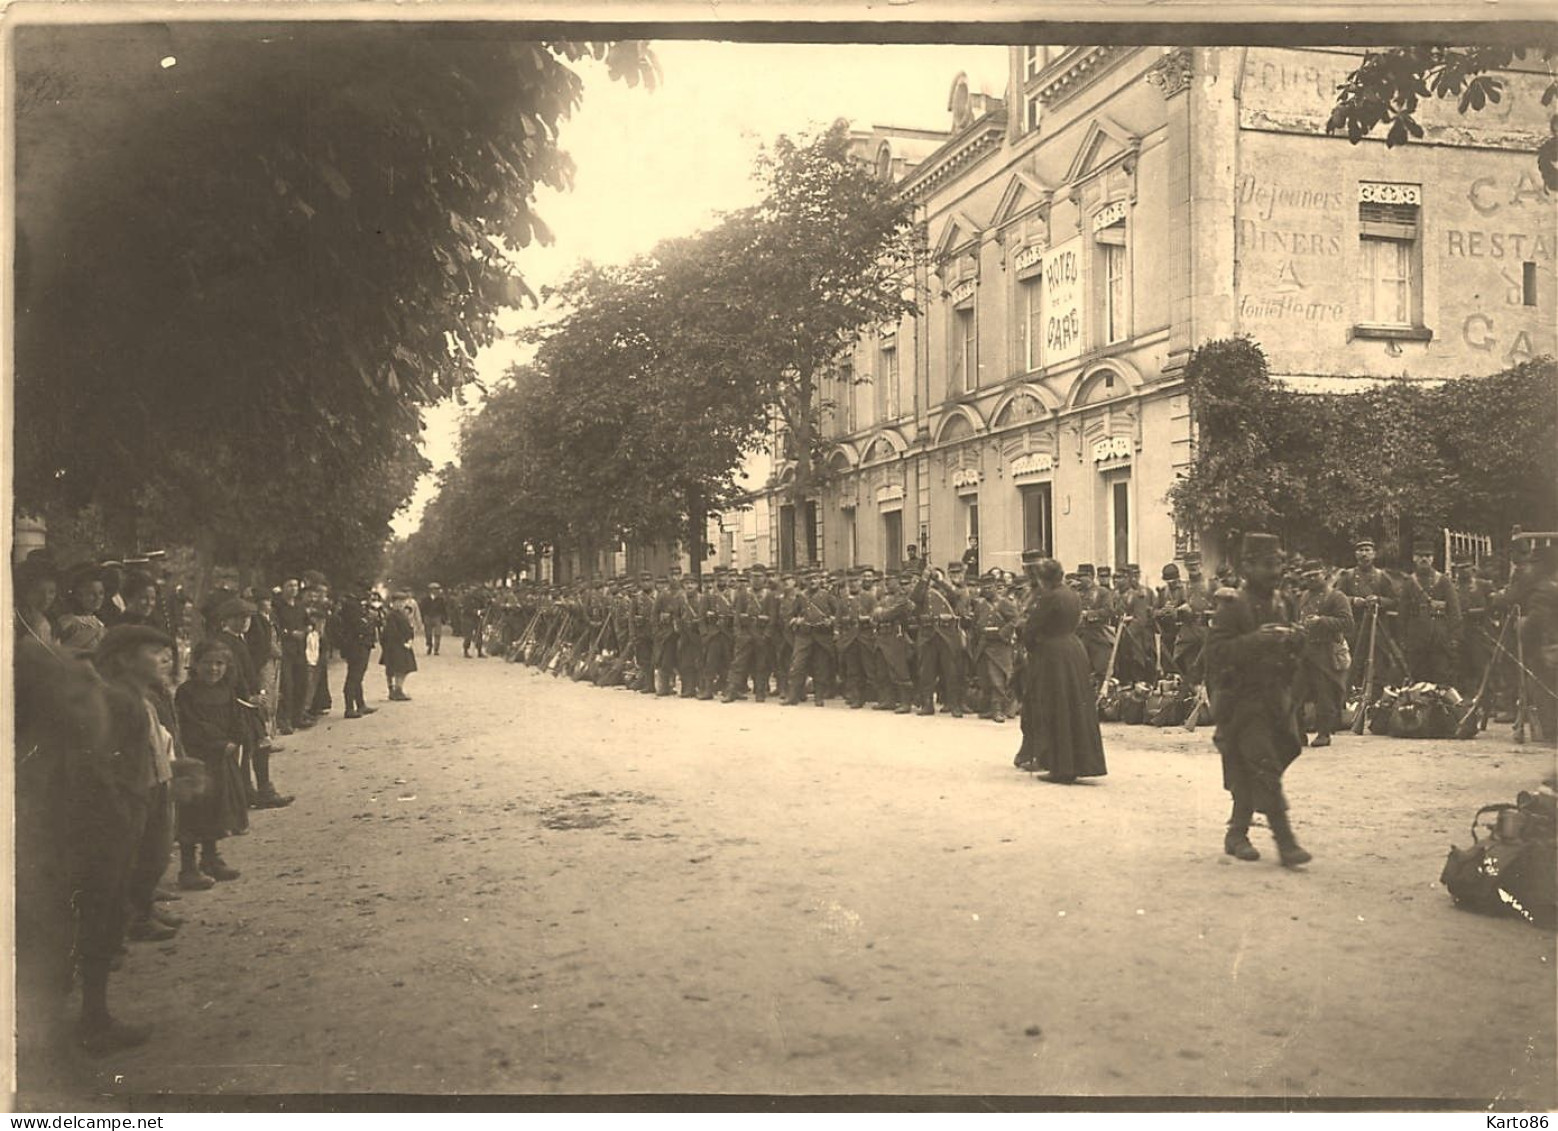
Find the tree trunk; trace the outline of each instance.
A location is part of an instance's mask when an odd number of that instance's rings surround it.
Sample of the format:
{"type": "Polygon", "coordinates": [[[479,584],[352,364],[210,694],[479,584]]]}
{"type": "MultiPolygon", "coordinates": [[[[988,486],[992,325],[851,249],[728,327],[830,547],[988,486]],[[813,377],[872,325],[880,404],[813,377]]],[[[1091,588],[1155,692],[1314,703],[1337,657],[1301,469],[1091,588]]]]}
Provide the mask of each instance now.
{"type": "Polygon", "coordinates": [[[706,529],[707,509],[703,493],[698,487],[690,486],[685,491],[687,518],[687,542],[689,549],[689,570],[694,578],[702,578],[702,566],[707,546],[707,533],[706,529]]]}

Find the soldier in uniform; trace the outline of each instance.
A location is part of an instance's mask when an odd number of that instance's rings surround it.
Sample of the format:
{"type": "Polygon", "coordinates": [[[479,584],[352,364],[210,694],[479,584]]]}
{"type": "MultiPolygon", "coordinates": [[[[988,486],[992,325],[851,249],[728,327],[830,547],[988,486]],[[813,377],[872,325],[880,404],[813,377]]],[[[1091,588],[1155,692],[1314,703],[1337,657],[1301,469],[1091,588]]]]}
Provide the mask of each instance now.
{"type": "Polygon", "coordinates": [[[774,623],[771,637],[777,693],[782,701],[789,700],[789,673],[794,651],[794,611],[799,599],[796,576],[793,572],[787,571],[781,574],[779,587],[776,596],[779,609],[778,620],[774,623]]]}
{"type": "Polygon", "coordinates": [[[1462,558],[1453,564],[1454,582],[1462,620],[1462,639],[1455,685],[1464,696],[1470,697],[1476,694],[1487,666],[1492,657],[1496,634],[1492,629],[1490,598],[1492,594],[1491,583],[1476,575],[1473,562],[1462,558]]]}
{"type": "Polygon", "coordinates": [[[630,598],[630,618],[632,655],[636,671],[633,689],[643,694],[653,694],[655,689],[654,630],[655,581],[652,572],[644,571],[639,574],[639,588],[630,598]]]}
{"type": "Polygon", "coordinates": [[[807,573],[805,591],[798,593],[789,611],[789,620],[793,633],[793,653],[787,679],[788,687],[787,705],[797,705],[805,693],[807,677],[811,677],[815,704],[820,707],[825,705],[827,686],[827,662],[824,655],[832,646],[834,625],[838,610],[834,595],[823,587],[824,573],[820,567],[815,567],[807,573]]]}
{"type": "Polygon", "coordinates": [[[1400,610],[1407,664],[1413,678],[1441,685],[1451,684],[1456,676],[1461,629],[1461,613],[1457,592],[1450,578],[1434,568],[1434,543],[1420,540],[1413,548],[1414,570],[1404,580],[1399,590],[1400,610]]]}
{"type": "Polygon", "coordinates": [[[840,601],[835,639],[839,680],[845,701],[851,709],[861,709],[865,705],[868,669],[865,652],[875,645],[862,634],[870,624],[871,600],[863,593],[861,571],[857,568],[849,570],[845,593],[840,601]]]}
{"type": "MultiPolygon", "coordinates": [[[[755,652],[761,637],[761,627],[758,621],[761,604],[760,595],[751,589],[750,576],[745,570],[735,573],[736,587],[731,597],[733,634],[732,656],[721,699],[725,703],[747,698],[748,679],[756,669],[755,652]]],[[[766,686],[759,686],[757,690],[760,703],[766,696],[766,686]]],[[[754,565],[753,576],[758,571],[754,565]]]]}
{"type": "Polygon", "coordinates": [[[1295,668],[1304,643],[1304,631],[1290,623],[1277,590],[1281,572],[1279,542],[1273,534],[1253,533],[1244,535],[1240,554],[1243,586],[1218,604],[1206,646],[1206,657],[1216,729],[1213,740],[1222,758],[1224,785],[1234,799],[1224,843],[1224,852],[1242,860],[1258,860],[1259,854],[1247,837],[1254,812],[1263,812],[1274,835],[1283,865],[1296,866],[1309,862],[1312,856],[1298,844],[1290,823],[1282,783],[1283,774],[1302,748],[1292,696],[1295,668]]]}
{"type": "Polygon", "coordinates": [[[758,702],[764,702],[769,694],[770,680],[776,670],[776,644],[782,625],[781,600],[766,567],[757,563],[752,569],[756,604],[752,675],[755,696],[758,702]]]}
{"type": "Polygon", "coordinates": [[[1298,661],[1295,706],[1301,715],[1306,704],[1313,703],[1316,735],[1311,744],[1317,747],[1330,745],[1332,734],[1341,727],[1341,712],[1347,689],[1351,659],[1348,642],[1355,631],[1350,602],[1330,585],[1324,562],[1309,560],[1300,564],[1303,587],[1295,611],[1296,620],[1307,636],[1298,661]]]}
{"type": "Polygon", "coordinates": [[[920,716],[935,715],[935,691],[939,679],[944,689],[944,705],[953,717],[963,717],[962,690],[965,679],[963,660],[965,652],[962,602],[956,590],[941,571],[930,568],[928,562],[910,596],[920,613],[923,625],[919,672],[920,716]]]}
{"type": "Polygon", "coordinates": [[[1151,682],[1158,676],[1153,614],[1156,601],[1153,592],[1141,584],[1140,566],[1128,563],[1118,590],[1121,630],[1125,632],[1117,662],[1117,677],[1124,682],[1151,682]]]}
{"type": "Polygon", "coordinates": [[[734,650],[734,605],[729,588],[729,569],[722,566],[715,569],[713,590],[704,594],[703,611],[703,660],[700,699],[712,700],[717,692],[724,695],[734,650]]]}
{"type": "Polygon", "coordinates": [[[1192,551],[1185,554],[1185,566],[1188,577],[1179,596],[1179,602],[1173,610],[1176,627],[1173,657],[1176,668],[1192,687],[1205,683],[1203,652],[1213,608],[1213,600],[1202,572],[1200,554],[1192,551]]]}
{"type": "Polygon", "coordinates": [[[1153,621],[1161,643],[1162,666],[1165,674],[1180,671],[1174,659],[1179,626],[1176,610],[1184,601],[1185,589],[1178,564],[1171,562],[1163,566],[1161,575],[1164,583],[1158,590],[1154,604],[1153,621]]]}
{"type": "Polygon", "coordinates": [[[915,606],[903,589],[900,574],[888,573],[883,577],[884,594],[871,612],[882,673],[882,685],[877,708],[907,715],[912,709],[913,681],[909,664],[908,641],[911,625],[915,617],[915,606]]]}
{"type": "Polygon", "coordinates": [[[673,694],[677,674],[680,669],[678,650],[678,613],[684,600],[681,585],[681,571],[679,566],[673,564],[669,568],[667,577],[663,578],[653,606],[653,625],[654,665],[657,696],[668,696],[673,694]]]}
{"type": "Polygon", "coordinates": [[[1373,539],[1363,538],[1354,543],[1356,567],[1343,570],[1334,587],[1349,599],[1358,629],[1356,644],[1352,649],[1353,663],[1349,678],[1352,685],[1362,684],[1367,663],[1371,618],[1378,617],[1374,662],[1375,666],[1374,686],[1376,694],[1402,674],[1390,660],[1386,643],[1398,606],[1396,588],[1389,576],[1376,566],[1376,547],[1373,539]]]}
{"type": "MultiPolygon", "coordinates": [[[[877,632],[876,621],[868,614],[865,621],[861,626],[862,658],[865,675],[865,698],[880,705],[883,695],[883,675],[881,659],[876,637],[877,632]]],[[[873,567],[864,565],[861,569],[861,592],[869,607],[873,611],[880,598],[877,588],[877,577],[873,567]]]]}
{"type": "Polygon", "coordinates": [[[1111,624],[1114,609],[1113,596],[1107,587],[1095,584],[1095,570],[1092,564],[1085,563],[1078,566],[1078,594],[1082,611],[1078,634],[1087,651],[1095,681],[1102,681],[1107,670],[1113,643],[1113,630],[1111,624]]]}
{"type": "Polygon", "coordinates": [[[682,698],[695,698],[698,694],[698,684],[702,674],[703,654],[703,595],[699,591],[698,579],[692,575],[685,575],[682,580],[681,601],[676,605],[677,653],[682,698]]]}
{"type": "Polygon", "coordinates": [[[1545,545],[1534,550],[1528,575],[1528,582],[1523,593],[1526,615],[1520,628],[1523,633],[1523,649],[1530,674],[1526,686],[1536,717],[1537,739],[1549,745],[1558,745],[1558,695],[1553,694],[1558,685],[1558,545],[1545,545]]]}
{"type": "Polygon", "coordinates": [[[1005,721],[1011,694],[1010,688],[1020,616],[1019,609],[1011,597],[1004,581],[997,571],[989,571],[982,577],[980,598],[973,624],[974,648],[981,686],[985,696],[985,708],[980,717],[1000,723],[1005,721]]]}

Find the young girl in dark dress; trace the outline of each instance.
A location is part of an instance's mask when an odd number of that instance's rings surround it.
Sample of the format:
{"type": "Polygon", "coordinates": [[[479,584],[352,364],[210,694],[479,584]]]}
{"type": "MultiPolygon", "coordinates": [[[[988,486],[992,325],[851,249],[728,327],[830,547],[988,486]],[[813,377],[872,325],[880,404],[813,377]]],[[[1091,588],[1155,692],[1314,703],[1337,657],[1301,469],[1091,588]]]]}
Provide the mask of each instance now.
{"type": "Polygon", "coordinates": [[[246,784],[237,753],[245,733],[235,690],[228,676],[233,657],[228,645],[209,639],[195,648],[192,657],[192,676],[176,693],[177,714],[185,753],[205,764],[208,784],[202,796],[179,808],[178,835],[182,858],[178,884],[184,889],[201,890],[211,887],[214,882],[237,879],[240,873],[226,864],[218,853],[217,841],[248,829],[246,784]],[[197,845],[201,855],[197,865],[197,845]]]}

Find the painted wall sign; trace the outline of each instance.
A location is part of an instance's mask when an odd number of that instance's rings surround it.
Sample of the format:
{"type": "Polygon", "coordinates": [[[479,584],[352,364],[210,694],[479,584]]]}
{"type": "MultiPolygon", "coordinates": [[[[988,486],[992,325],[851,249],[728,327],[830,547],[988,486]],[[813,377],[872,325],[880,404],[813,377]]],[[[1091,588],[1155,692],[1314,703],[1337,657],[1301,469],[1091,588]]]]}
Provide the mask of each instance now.
{"type": "Polygon", "coordinates": [[[1124,201],[1115,201],[1100,211],[1093,217],[1092,228],[1094,232],[1100,231],[1125,219],[1126,205],[1124,201]]]}
{"type": "Polygon", "coordinates": [[[1416,184],[1406,184],[1360,181],[1358,185],[1358,201],[1364,203],[1421,205],[1421,186],[1416,184]]]}
{"type": "Polygon", "coordinates": [[[1059,364],[1079,357],[1083,349],[1084,331],[1084,299],[1082,240],[1075,238],[1045,253],[1043,263],[1044,293],[1045,358],[1049,365],[1059,364]]]}
{"type": "Polygon", "coordinates": [[[1016,270],[1021,272],[1036,268],[1042,264],[1044,249],[1041,245],[1033,244],[1020,249],[1013,258],[1013,265],[1016,270]]]}
{"type": "Polygon", "coordinates": [[[1093,446],[1093,460],[1096,464],[1118,459],[1129,459],[1131,455],[1131,442],[1126,436],[1113,436],[1098,440],[1093,446]]]}
{"type": "Polygon", "coordinates": [[[1028,453],[1013,460],[1010,466],[1011,478],[1016,479],[1051,472],[1054,466],[1054,457],[1048,453],[1028,453]]]}

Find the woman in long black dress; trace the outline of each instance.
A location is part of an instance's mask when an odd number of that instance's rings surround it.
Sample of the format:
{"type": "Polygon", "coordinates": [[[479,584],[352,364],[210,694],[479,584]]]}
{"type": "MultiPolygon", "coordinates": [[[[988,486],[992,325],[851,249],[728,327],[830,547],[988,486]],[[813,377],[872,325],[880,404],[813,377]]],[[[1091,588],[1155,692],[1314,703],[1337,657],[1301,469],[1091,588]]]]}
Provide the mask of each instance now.
{"type": "Polygon", "coordinates": [[[1107,773],[1089,661],[1085,647],[1075,633],[1082,614],[1078,596],[1064,585],[1064,569],[1053,559],[1044,559],[1033,570],[1039,589],[1029,608],[1022,632],[1026,653],[1021,682],[1023,743],[1014,763],[1023,770],[1048,772],[1047,781],[1073,783],[1077,778],[1102,776],[1107,773]]]}
{"type": "Polygon", "coordinates": [[[411,643],[416,637],[415,630],[401,606],[409,594],[397,593],[395,602],[386,607],[384,620],[380,631],[381,663],[385,667],[389,699],[393,701],[409,701],[411,697],[404,692],[404,679],[418,667],[411,643]]]}

